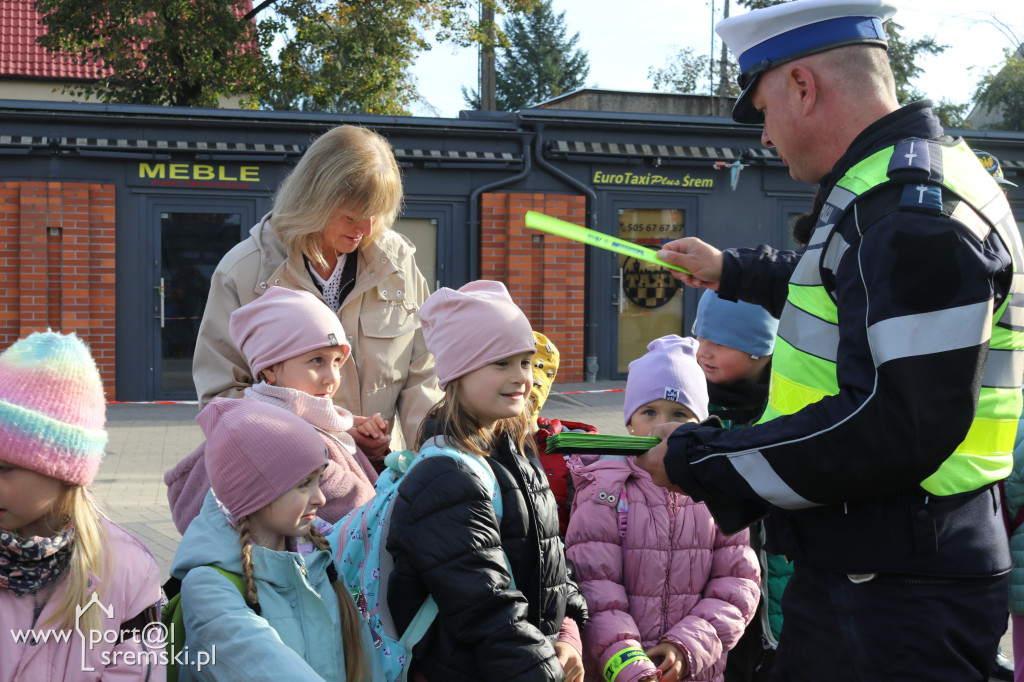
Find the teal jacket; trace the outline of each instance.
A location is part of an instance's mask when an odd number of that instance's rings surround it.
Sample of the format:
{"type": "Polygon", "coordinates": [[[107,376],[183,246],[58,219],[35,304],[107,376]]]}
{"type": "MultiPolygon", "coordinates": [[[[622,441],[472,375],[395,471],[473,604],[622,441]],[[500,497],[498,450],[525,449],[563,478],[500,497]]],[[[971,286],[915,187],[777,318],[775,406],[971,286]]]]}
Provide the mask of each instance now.
{"type": "MultiPolygon", "coordinates": [[[[212,494],[208,492],[200,513],[189,526],[174,557],[170,575],[182,580],[182,605],[190,663],[179,665],[180,679],[293,681],[346,680],[337,596],[325,573],[332,558],[330,551],[315,550],[304,556],[297,552],[272,551],[257,545],[251,546],[255,582],[262,615],[257,615],[245,602],[238,589],[209,565],[242,574],[240,537],[220,511],[212,494]],[[207,655],[206,664],[200,671],[196,658],[207,655]]],[[[372,663],[375,655],[367,631],[364,635],[364,648],[372,663]]]]}
{"type": "MultiPolygon", "coordinates": [[[[1004,480],[1005,501],[1008,518],[1012,522],[1024,506],[1024,418],[1019,422],[1013,455],[1013,468],[1008,478],[1004,480]]],[[[1012,567],[1010,575],[1009,612],[1013,615],[1024,616],[1024,524],[1012,531],[1010,539],[1010,546],[1012,561],[1012,567]]]]}

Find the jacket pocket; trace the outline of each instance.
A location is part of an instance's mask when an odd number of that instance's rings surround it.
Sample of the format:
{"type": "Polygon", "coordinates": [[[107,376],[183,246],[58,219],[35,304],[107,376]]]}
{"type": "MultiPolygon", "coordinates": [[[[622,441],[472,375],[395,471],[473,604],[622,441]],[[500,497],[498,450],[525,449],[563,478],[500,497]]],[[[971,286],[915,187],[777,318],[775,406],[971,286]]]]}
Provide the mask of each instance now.
{"type": "Polygon", "coordinates": [[[416,307],[407,300],[403,290],[389,287],[389,280],[386,281],[377,287],[375,301],[372,292],[368,294],[373,302],[363,308],[360,315],[360,325],[364,334],[369,337],[385,339],[397,338],[412,333],[421,326],[416,307]]]}

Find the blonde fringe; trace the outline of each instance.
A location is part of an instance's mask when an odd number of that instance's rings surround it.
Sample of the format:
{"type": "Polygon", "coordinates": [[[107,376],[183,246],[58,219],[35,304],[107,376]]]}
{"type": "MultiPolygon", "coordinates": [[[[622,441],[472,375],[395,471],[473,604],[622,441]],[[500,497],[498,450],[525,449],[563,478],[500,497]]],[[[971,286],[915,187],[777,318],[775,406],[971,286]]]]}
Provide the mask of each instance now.
{"type": "Polygon", "coordinates": [[[466,410],[459,399],[459,379],[455,379],[446,386],[443,398],[430,410],[422,421],[417,436],[417,450],[432,434],[428,434],[425,429],[429,424],[438,434],[443,434],[450,445],[460,450],[481,456],[488,457],[505,436],[511,438],[521,457],[536,453],[534,441],[530,436],[530,421],[526,408],[519,416],[498,420],[491,430],[483,429],[466,410]]]}
{"type": "MultiPolygon", "coordinates": [[[[89,584],[91,574],[100,577],[100,586],[104,585],[108,566],[105,558],[107,539],[99,520],[99,512],[91,495],[83,486],[70,486],[63,494],[58,504],[58,515],[62,528],[67,522],[75,528],[70,560],[65,573],[66,591],[52,614],[41,625],[58,627],[65,630],[73,630],[77,621],[83,632],[102,630],[100,608],[89,608],[78,619],[76,609],[85,605],[89,600],[92,591],[89,584]]],[[[98,598],[102,602],[102,595],[98,593],[98,598]]]]}
{"type": "MultiPolygon", "coordinates": [[[[340,580],[334,580],[332,585],[338,601],[346,669],[346,679],[353,682],[371,682],[369,674],[369,667],[365,657],[362,645],[362,630],[360,622],[360,617],[352,597],[340,580]]],[[[309,538],[317,549],[330,551],[329,542],[315,528],[310,527],[309,538]]]]}

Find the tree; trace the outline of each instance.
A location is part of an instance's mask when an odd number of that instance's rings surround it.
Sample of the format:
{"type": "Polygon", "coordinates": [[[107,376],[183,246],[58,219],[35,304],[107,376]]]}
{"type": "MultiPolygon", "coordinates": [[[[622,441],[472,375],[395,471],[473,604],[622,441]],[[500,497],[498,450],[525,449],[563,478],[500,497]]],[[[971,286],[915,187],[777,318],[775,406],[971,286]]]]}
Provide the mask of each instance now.
{"type": "Polygon", "coordinates": [[[1001,120],[984,126],[997,129],[1020,131],[1024,130],[1024,57],[1022,53],[1022,47],[1015,51],[1004,49],[1005,62],[1003,66],[990,72],[983,76],[974,94],[974,99],[978,107],[987,113],[1001,113],[1001,120]]]}
{"type": "MultiPolygon", "coordinates": [[[[507,38],[507,46],[500,49],[496,67],[496,107],[502,111],[514,111],[583,87],[589,72],[589,60],[586,52],[577,48],[579,34],[568,37],[564,11],[555,16],[551,0],[540,0],[530,13],[510,14],[504,22],[504,31],[507,38]]],[[[481,95],[476,91],[463,88],[463,97],[469,107],[479,108],[481,95]]]]}
{"type": "MultiPolygon", "coordinates": [[[[434,30],[438,41],[466,46],[487,41],[487,28],[474,19],[477,0],[393,0],[371,3],[360,0],[263,0],[243,14],[246,3],[235,0],[108,0],[100,5],[93,0],[34,0],[48,33],[39,40],[49,50],[73,55],[80,63],[93,63],[107,68],[112,72],[97,83],[70,86],[69,91],[111,102],[204,106],[216,106],[223,96],[244,95],[249,106],[338,110],[372,113],[404,113],[404,108],[417,94],[407,74],[417,52],[431,48],[424,36],[434,30]]],[[[482,0],[492,4],[498,13],[530,9],[538,0],[482,0]]]]}
{"type": "Polygon", "coordinates": [[[738,66],[734,60],[728,59],[726,66],[726,75],[724,82],[720,75],[721,63],[717,60],[712,61],[708,55],[697,55],[692,48],[687,47],[679,50],[674,57],[670,57],[665,67],[661,68],[649,67],[648,76],[652,81],[655,90],[691,94],[708,93],[715,92],[718,96],[735,97],[739,95],[738,78],[738,66]],[[726,91],[721,93],[719,85],[726,82],[726,91]]]}

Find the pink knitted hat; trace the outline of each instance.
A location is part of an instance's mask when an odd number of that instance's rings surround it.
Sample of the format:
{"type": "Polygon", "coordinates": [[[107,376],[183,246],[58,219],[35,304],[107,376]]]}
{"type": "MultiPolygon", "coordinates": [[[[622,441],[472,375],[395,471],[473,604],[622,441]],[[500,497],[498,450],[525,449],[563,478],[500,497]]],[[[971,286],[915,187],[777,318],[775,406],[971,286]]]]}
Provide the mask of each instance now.
{"type": "Polygon", "coordinates": [[[229,323],[229,334],[236,345],[249,362],[253,377],[258,378],[260,372],[278,363],[316,349],[331,346],[344,346],[350,350],[350,346],[339,318],[325,303],[309,292],[292,290],[273,286],[257,299],[235,310],[231,315],[229,323]]]}
{"type": "Polygon", "coordinates": [[[0,355],[0,459],[15,465],[73,485],[88,485],[95,479],[108,437],[104,428],[106,403],[99,371],[85,344],[74,334],[66,335],[49,331],[31,335],[16,342],[0,355]]]}
{"type": "Polygon", "coordinates": [[[629,423],[633,414],[640,406],[658,399],[668,399],[679,403],[688,408],[701,422],[708,417],[708,395],[706,379],[696,359],[697,341],[691,338],[683,338],[676,335],[667,335],[651,342],[648,346],[648,353],[629,363],[624,402],[625,424],[629,423]]]}
{"type": "Polygon", "coordinates": [[[512,300],[504,285],[499,281],[478,280],[466,284],[457,291],[443,287],[431,294],[421,307],[419,313],[427,349],[435,356],[435,370],[442,390],[453,380],[497,360],[516,354],[534,350],[534,337],[529,321],[512,300]]]}
{"type": "Polygon", "coordinates": [[[205,462],[211,486],[216,496],[236,520],[255,512],[271,503],[328,461],[328,453],[323,439],[313,426],[290,411],[259,400],[219,398],[210,402],[196,418],[206,437],[205,462]]]}

